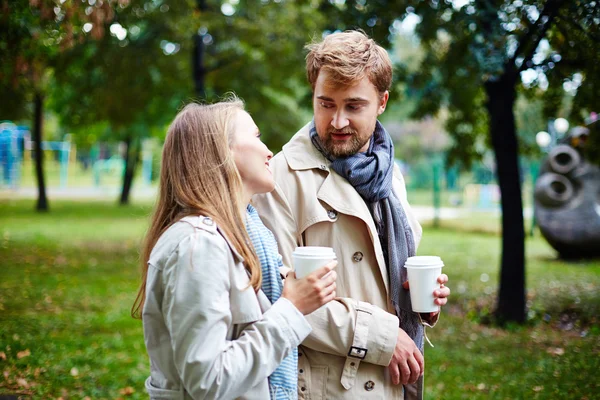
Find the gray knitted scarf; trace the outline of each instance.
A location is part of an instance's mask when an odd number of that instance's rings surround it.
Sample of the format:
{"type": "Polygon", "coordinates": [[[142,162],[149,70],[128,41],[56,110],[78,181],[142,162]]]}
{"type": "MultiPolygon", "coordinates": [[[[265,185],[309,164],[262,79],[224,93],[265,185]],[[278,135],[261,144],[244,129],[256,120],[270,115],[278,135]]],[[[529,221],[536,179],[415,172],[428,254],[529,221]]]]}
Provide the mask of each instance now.
{"type": "Polygon", "coordinates": [[[407,272],[403,267],[408,257],[415,255],[416,250],[412,231],[408,222],[406,214],[399,200],[392,189],[394,162],[394,150],[391,138],[383,126],[377,121],[375,129],[366,153],[359,153],[343,158],[335,158],[326,152],[318,135],[313,121],[310,126],[310,137],[313,144],[331,163],[333,170],[346,179],[350,183],[366,202],[375,223],[379,238],[386,258],[390,290],[390,299],[395,308],[401,327],[413,340],[419,349],[423,350],[423,328],[419,315],[412,310],[409,292],[403,289],[402,285],[407,279],[407,272]]]}

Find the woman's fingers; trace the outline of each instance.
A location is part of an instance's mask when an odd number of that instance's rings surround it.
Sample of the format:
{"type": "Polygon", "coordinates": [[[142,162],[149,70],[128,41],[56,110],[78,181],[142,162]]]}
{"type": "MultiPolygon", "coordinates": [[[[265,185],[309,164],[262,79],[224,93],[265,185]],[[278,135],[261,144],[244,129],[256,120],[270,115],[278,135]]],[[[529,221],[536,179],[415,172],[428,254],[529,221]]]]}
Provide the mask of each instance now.
{"type": "Polygon", "coordinates": [[[334,269],[337,265],[338,264],[336,260],[335,260],[319,268],[310,274],[313,275],[320,280],[322,278],[334,269]]]}

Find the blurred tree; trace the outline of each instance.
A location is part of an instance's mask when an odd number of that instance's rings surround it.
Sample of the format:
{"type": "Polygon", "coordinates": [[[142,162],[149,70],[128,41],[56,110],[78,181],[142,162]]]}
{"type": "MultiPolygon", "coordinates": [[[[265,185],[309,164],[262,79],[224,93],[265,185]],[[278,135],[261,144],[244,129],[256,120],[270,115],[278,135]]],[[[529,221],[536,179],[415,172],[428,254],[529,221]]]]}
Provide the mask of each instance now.
{"type": "MultiPolygon", "coordinates": [[[[196,11],[198,18],[194,21],[205,47],[203,58],[204,90],[207,99],[213,101],[231,90],[245,100],[247,109],[263,132],[266,144],[275,152],[311,117],[310,89],[305,82],[305,54],[303,47],[315,33],[322,31],[323,19],[310,0],[290,1],[206,1],[204,11],[196,11]]],[[[188,33],[189,26],[180,23],[178,27],[188,33]]]]}
{"type": "Polygon", "coordinates": [[[179,38],[174,28],[177,18],[189,12],[185,3],[176,2],[171,6],[159,1],[132,0],[115,7],[112,19],[92,23],[83,27],[87,40],[63,54],[57,62],[55,77],[57,88],[52,99],[52,105],[61,117],[62,123],[77,132],[87,136],[86,127],[101,125],[105,128],[95,137],[100,140],[118,140],[124,143],[123,157],[125,164],[119,203],[128,205],[134,176],[140,157],[141,141],[156,131],[162,132],[186,97],[190,97],[193,93],[188,81],[189,65],[177,42],[179,38]],[[94,32],[98,29],[109,31],[100,40],[94,40],[94,32]]]}
{"type": "Polygon", "coordinates": [[[500,286],[496,316],[499,322],[513,321],[519,323],[525,322],[525,274],[523,213],[514,107],[519,90],[542,88],[545,116],[556,116],[567,80],[575,93],[572,117],[581,118],[597,104],[600,80],[600,8],[595,0],[440,0],[418,1],[401,0],[383,1],[345,0],[347,1],[321,1],[320,10],[327,15],[331,30],[361,27],[384,45],[389,45],[403,20],[411,20],[426,52],[416,73],[398,77],[419,92],[419,104],[414,111],[417,117],[435,113],[444,106],[450,112],[445,126],[455,142],[449,152],[449,161],[462,160],[467,167],[470,160],[480,157],[486,147],[491,147],[495,153],[498,183],[502,194],[502,252],[500,286]],[[520,85],[526,77],[527,85],[520,85]]]}
{"type": "MultiPolygon", "coordinates": [[[[127,144],[125,174],[120,202],[125,205],[128,201],[135,167],[139,158],[139,141],[153,130],[164,133],[164,128],[184,102],[192,100],[195,92],[204,101],[215,101],[232,91],[245,100],[247,108],[262,129],[267,145],[277,149],[293,134],[302,121],[302,106],[296,101],[308,91],[304,84],[304,54],[301,47],[309,38],[307,33],[318,30],[318,16],[309,2],[226,2],[188,0],[179,2],[132,0],[114,9],[114,18],[104,21],[102,28],[111,33],[97,41],[85,42],[75,47],[61,57],[55,76],[59,90],[53,97],[53,107],[61,114],[63,123],[79,131],[105,120],[109,127],[104,138],[121,139],[127,144]],[[190,27],[197,27],[197,32],[191,36],[190,27]]],[[[83,28],[92,36],[96,24],[83,28]]]]}
{"type": "MultiPolygon", "coordinates": [[[[35,167],[38,189],[38,198],[35,209],[46,212],[49,208],[46,191],[43,167],[42,132],[45,99],[49,90],[54,64],[61,53],[75,45],[80,38],[81,26],[88,20],[101,20],[110,15],[111,6],[108,2],[96,4],[86,12],[79,2],[58,2],[51,0],[1,0],[0,5],[0,78],[0,119],[16,119],[33,117],[32,132],[34,147],[35,167]],[[33,113],[28,105],[32,103],[33,113]]],[[[103,32],[98,32],[96,36],[101,37],[103,32]]]]}

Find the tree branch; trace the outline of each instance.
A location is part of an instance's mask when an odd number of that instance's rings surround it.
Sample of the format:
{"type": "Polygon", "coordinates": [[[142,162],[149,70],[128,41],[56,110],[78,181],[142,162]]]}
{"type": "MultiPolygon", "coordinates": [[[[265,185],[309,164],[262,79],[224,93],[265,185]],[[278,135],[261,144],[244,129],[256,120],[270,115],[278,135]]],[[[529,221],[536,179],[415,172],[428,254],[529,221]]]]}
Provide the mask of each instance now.
{"type": "Polygon", "coordinates": [[[532,59],[539,44],[544,37],[547,31],[551,26],[553,21],[564,2],[564,0],[548,0],[535,23],[534,23],[529,26],[527,31],[519,41],[519,45],[512,57],[507,63],[507,70],[515,65],[515,62],[521,53],[528,52],[528,54],[524,55],[524,60],[523,62],[517,71],[517,73],[522,71],[527,63],[532,59]]]}
{"type": "Polygon", "coordinates": [[[593,33],[586,30],[579,24],[577,22],[570,18],[565,18],[565,20],[575,28],[586,36],[590,39],[595,42],[600,42],[600,36],[593,35],[593,33]]]}

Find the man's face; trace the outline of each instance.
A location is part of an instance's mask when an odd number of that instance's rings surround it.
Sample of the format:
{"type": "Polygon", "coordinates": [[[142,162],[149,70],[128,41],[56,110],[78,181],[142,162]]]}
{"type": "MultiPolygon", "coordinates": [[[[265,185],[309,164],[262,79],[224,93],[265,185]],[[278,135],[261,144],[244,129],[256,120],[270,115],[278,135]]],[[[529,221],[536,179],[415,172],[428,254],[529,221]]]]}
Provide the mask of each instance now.
{"type": "Polygon", "coordinates": [[[345,157],[367,150],[378,117],[385,109],[389,95],[387,91],[380,97],[376,88],[366,76],[350,86],[344,87],[335,86],[330,78],[331,74],[328,70],[322,70],[319,74],[315,86],[313,97],[314,116],[317,133],[326,151],[336,157],[345,157]]]}

